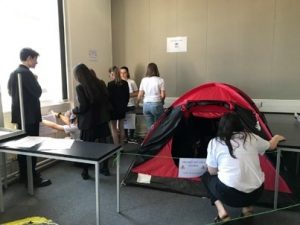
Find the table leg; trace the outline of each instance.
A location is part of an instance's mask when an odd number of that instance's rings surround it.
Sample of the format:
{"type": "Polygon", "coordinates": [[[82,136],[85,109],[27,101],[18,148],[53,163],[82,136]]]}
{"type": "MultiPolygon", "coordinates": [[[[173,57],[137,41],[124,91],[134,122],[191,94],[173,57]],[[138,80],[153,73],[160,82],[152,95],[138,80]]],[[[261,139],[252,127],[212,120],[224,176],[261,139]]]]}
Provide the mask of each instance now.
{"type": "Polygon", "coordinates": [[[33,195],[34,195],[33,181],[33,177],[32,162],[32,157],[30,156],[26,156],[27,164],[27,171],[28,187],[28,194],[33,195]]]}
{"type": "Polygon", "coordinates": [[[3,168],[2,166],[3,170],[4,185],[5,188],[9,187],[8,186],[7,181],[7,177],[6,162],[6,155],[5,153],[1,153],[2,157],[2,160],[1,160],[3,164],[3,168]]]}
{"type": "Polygon", "coordinates": [[[274,209],[277,209],[278,196],[279,182],[280,165],[281,150],[279,149],[277,149],[277,153],[276,168],[275,180],[274,195],[274,209]]]}
{"type": "MultiPolygon", "coordinates": [[[[0,168],[0,211],[3,212],[4,212],[4,204],[3,193],[2,174],[2,168],[0,168]]],[[[0,160],[2,160],[3,156],[4,153],[0,153],[0,160]]]]}
{"type": "Polygon", "coordinates": [[[296,160],[296,171],[295,171],[297,175],[299,172],[299,165],[300,157],[300,153],[298,152],[296,152],[297,157],[296,160]]]}
{"type": "Polygon", "coordinates": [[[96,203],[96,224],[99,225],[100,225],[100,197],[99,182],[100,182],[99,177],[99,163],[98,161],[95,165],[95,187],[96,203]]]}
{"type": "Polygon", "coordinates": [[[117,173],[116,179],[117,195],[117,213],[120,213],[120,155],[121,157],[120,151],[122,150],[118,150],[117,155],[117,160],[116,175],[117,173]]]}

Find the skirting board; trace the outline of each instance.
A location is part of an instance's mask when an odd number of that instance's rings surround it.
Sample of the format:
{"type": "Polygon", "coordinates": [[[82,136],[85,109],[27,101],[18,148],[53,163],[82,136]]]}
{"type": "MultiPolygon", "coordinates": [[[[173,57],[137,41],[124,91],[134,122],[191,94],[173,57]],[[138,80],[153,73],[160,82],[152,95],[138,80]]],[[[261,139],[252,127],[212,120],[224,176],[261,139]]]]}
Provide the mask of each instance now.
{"type": "Polygon", "coordinates": [[[291,113],[300,112],[300,100],[284,100],[266,99],[253,99],[253,100],[261,112],[274,112],[287,113],[291,113]]]}

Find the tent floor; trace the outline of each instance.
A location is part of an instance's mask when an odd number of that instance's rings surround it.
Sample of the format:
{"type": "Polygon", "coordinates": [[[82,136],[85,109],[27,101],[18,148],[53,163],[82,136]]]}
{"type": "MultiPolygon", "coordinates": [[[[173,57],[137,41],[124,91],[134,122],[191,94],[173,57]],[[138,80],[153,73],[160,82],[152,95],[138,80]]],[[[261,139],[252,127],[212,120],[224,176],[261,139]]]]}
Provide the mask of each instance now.
{"type": "MultiPolygon", "coordinates": [[[[126,175],[126,178],[122,182],[123,185],[154,189],[163,191],[183,194],[200,197],[207,197],[206,191],[202,183],[198,181],[191,181],[187,179],[164,178],[160,177],[152,176],[150,184],[146,183],[137,183],[137,174],[131,172],[126,175]]],[[[299,193],[295,191],[300,189],[295,189],[294,194],[279,193],[278,198],[278,208],[285,207],[290,205],[294,205],[299,203],[299,193]]],[[[255,205],[269,208],[273,208],[274,192],[265,190],[260,198],[255,205]]]]}

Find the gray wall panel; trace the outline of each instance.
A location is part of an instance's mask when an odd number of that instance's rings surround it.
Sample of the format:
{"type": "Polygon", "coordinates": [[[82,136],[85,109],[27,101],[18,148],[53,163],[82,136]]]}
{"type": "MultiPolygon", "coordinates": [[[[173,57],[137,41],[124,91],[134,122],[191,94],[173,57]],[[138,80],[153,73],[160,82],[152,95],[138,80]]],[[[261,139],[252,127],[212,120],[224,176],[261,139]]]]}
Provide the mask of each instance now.
{"type": "Polygon", "coordinates": [[[201,83],[211,81],[226,82],[236,86],[244,91],[252,98],[265,99],[299,99],[300,69],[300,1],[293,0],[148,0],[112,0],[113,62],[118,65],[125,64],[130,67],[133,77],[139,82],[143,75],[147,64],[152,61],[158,64],[162,77],[166,80],[167,96],[178,96],[201,83]],[[166,37],[187,36],[187,53],[166,53],[166,37]],[[123,35],[117,35],[121,31],[123,35]],[[285,91],[283,87],[289,87],[285,91]]]}

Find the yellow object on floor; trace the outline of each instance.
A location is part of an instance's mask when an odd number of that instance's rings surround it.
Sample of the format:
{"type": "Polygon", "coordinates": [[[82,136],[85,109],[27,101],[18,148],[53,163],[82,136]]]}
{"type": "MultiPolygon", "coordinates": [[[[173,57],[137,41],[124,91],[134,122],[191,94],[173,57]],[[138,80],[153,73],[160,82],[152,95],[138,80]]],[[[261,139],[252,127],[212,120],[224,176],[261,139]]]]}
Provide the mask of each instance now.
{"type": "Polygon", "coordinates": [[[3,225],[58,225],[58,224],[53,222],[53,221],[48,219],[44,217],[30,217],[26,218],[18,220],[15,221],[2,224],[3,225]]]}

